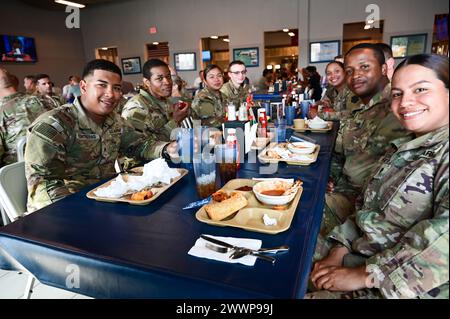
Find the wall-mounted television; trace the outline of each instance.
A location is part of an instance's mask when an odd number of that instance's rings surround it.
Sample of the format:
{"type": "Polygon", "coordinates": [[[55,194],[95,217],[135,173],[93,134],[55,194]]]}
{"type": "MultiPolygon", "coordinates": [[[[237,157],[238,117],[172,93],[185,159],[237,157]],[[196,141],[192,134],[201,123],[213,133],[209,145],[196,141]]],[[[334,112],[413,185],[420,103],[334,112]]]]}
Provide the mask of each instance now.
{"type": "Polygon", "coordinates": [[[209,50],[203,50],[202,53],[202,61],[211,61],[211,51],[209,50]]]}
{"type": "Polygon", "coordinates": [[[4,35],[0,35],[0,62],[36,62],[37,58],[35,45],[34,38],[21,36],[4,35]]]}

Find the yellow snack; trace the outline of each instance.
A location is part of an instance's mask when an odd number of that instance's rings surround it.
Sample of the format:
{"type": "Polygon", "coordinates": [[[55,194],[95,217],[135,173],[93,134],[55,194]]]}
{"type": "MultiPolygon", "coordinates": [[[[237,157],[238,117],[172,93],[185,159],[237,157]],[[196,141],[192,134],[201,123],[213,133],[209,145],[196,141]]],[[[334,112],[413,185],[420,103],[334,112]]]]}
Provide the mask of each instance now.
{"type": "Polygon", "coordinates": [[[239,210],[247,206],[248,202],[245,196],[238,192],[233,192],[230,198],[226,199],[221,202],[212,202],[208,204],[204,207],[209,217],[210,218],[215,221],[219,221],[224,219],[239,210]]]}

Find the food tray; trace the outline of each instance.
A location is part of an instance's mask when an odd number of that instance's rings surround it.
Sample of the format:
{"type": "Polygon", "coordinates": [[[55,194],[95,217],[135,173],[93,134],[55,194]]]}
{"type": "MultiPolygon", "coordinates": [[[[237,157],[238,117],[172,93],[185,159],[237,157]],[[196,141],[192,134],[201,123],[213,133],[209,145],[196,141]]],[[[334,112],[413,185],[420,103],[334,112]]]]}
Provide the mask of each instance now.
{"type": "MultiPolygon", "coordinates": [[[[272,209],[273,206],[264,204],[259,202],[252,191],[239,191],[248,199],[248,205],[224,220],[220,221],[214,221],[210,219],[204,208],[204,206],[197,211],[195,217],[201,222],[218,226],[228,226],[240,228],[251,231],[272,234],[276,234],[289,229],[301,196],[303,188],[299,187],[296,195],[292,201],[288,204],[284,210],[278,210],[272,209]],[[264,214],[267,214],[270,218],[274,218],[278,221],[276,225],[268,226],[264,224],[263,219],[264,214]]],[[[247,179],[235,179],[228,182],[222,189],[223,190],[229,192],[233,191],[243,186],[249,186],[253,187],[258,181],[247,179]]]]}
{"type": "Polygon", "coordinates": [[[323,129],[313,129],[308,127],[306,123],[304,128],[295,128],[293,125],[292,128],[295,132],[304,132],[308,131],[313,132],[322,133],[330,131],[333,127],[333,121],[327,121],[328,127],[323,129]]]}
{"type": "MultiPolygon", "coordinates": [[[[97,189],[109,186],[109,185],[115,178],[101,185],[90,191],[86,195],[87,197],[98,201],[109,202],[122,202],[131,204],[136,205],[147,205],[155,200],[163,193],[177,182],[188,173],[188,170],[186,169],[177,168],[180,174],[181,175],[173,179],[170,184],[159,187],[151,187],[159,190],[151,198],[144,200],[139,201],[131,200],[131,194],[125,195],[119,198],[115,198],[97,197],[94,193],[97,189]]],[[[137,167],[131,171],[137,174],[142,174],[143,167],[137,167]]],[[[125,180],[129,174],[124,174],[122,175],[125,180]]]]}
{"type": "Polygon", "coordinates": [[[281,147],[287,147],[287,143],[277,143],[273,142],[257,156],[262,163],[272,163],[285,162],[288,164],[292,165],[296,165],[307,166],[316,161],[320,150],[320,145],[316,145],[314,152],[310,154],[305,154],[301,156],[304,156],[309,159],[301,160],[292,160],[280,158],[274,158],[267,155],[267,152],[274,148],[278,145],[281,147]]]}
{"type": "Polygon", "coordinates": [[[270,138],[257,137],[255,141],[253,143],[251,147],[251,150],[263,150],[267,145],[270,141],[270,138]]]}

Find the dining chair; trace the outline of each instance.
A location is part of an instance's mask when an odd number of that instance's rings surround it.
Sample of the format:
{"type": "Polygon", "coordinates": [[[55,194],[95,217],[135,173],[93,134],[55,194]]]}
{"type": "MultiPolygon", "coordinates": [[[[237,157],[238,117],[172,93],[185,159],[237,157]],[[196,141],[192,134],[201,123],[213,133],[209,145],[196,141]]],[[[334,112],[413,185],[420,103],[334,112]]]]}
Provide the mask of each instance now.
{"type": "MultiPolygon", "coordinates": [[[[19,162],[13,163],[5,166],[0,169],[0,204],[6,215],[11,222],[26,214],[27,210],[26,206],[27,200],[27,186],[25,174],[25,165],[23,160],[19,162]]],[[[4,221],[5,226],[8,221],[4,221]]]]}

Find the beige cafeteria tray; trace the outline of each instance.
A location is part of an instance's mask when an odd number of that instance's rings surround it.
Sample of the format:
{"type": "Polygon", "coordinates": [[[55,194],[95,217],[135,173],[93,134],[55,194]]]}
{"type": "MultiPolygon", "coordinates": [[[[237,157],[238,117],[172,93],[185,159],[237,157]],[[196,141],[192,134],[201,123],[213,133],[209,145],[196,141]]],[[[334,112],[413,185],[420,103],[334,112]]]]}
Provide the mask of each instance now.
{"type": "MultiPolygon", "coordinates": [[[[155,200],[163,193],[177,182],[188,173],[188,170],[186,169],[177,168],[180,174],[178,177],[172,179],[170,184],[166,185],[162,185],[161,187],[152,187],[152,189],[156,188],[158,191],[151,198],[144,200],[139,201],[135,200],[131,200],[131,194],[125,195],[119,198],[114,198],[100,197],[95,195],[95,191],[100,188],[107,187],[115,178],[101,185],[90,191],[86,195],[87,197],[98,201],[109,202],[123,202],[135,205],[147,205],[155,200]]],[[[137,167],[132,170],[133,172],[142,174],[143,167],[137,167]]],[[[127,175],[128,174],[124,174],[123,177],[126,182],[127,175]]]]}
{"type": "Polygon", "coordinates": [[[277,146],[284,148],[287,148],[287,143],[283,142],[284,143],[279,143],[273,142],[257,156],[262,163],[272,163],[285,162],[291,165],[296,165],[307,166],[316,161],[320,150],[320,145],[316,144],[314,152],[310,154],[303,154],[304,160],[294,160],[296,159],[291,160],[282,158],[277,158],[267,155],[271,150],[277,146]]]}
{"type": "MultiPolygon", "coordinates": [[[[273,206],[262,204],[264,203],[259,202],[252,191],[238,191],[244,194],[248,201],[248,205],[229,217],[221,221],[214,221],[210,219],[204,208],[204,206],[197,211],[195,217],[201,222],[218,226],[228,226],[240,228],[251,231],[272,234],[276,234],[289,229],[301,196],[303,189],[301,186],[294,198],[283,210],[278,210],[272,209],[273,206]],[[264,214],[277,221],[276,225],[268,226],[264,224],[263,219],[264,214]]],[[[222,189],[227,192],[230,193],[243,186],[253,186],[260,181],[255,181],[248,179],[235,179],[228,182],[222,189]]]]}
{"type": "Polygon", "coordinates": [[[313,129],[309,127],[305,124],[305,127],[303,128],[295,128],[293,125],[292,128],[295,132],[303,132],[307,131],[319,133],[322,133],[330,131],[333,127],[333,121],[327,121],[328,126],[326,127],[328,128],[320,129],[313,129]]]}

